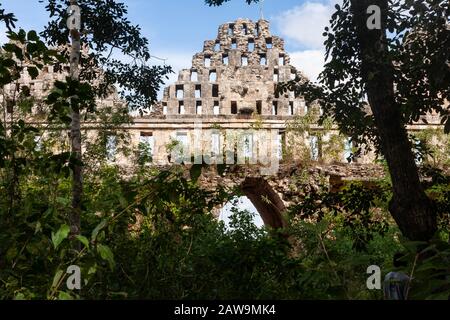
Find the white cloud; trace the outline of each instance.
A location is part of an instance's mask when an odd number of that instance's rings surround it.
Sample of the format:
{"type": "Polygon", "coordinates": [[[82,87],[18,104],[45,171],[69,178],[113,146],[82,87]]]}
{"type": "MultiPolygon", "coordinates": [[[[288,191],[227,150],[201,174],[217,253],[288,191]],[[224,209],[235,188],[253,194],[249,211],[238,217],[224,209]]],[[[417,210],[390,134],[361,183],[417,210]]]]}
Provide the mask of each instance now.
{"type": "Polygon", "coordinates": [[[291,52],[291,64],[304,73],[311,81],[316,81],[324,66],[324,45],[325,37],[323,36],[324,28],[329,25],[329,21],[332,15],[335,11],[334,4],[342,2],[339,0],[311,0],[305,2],[301,5],[288,10],[282,13],[273,19],[280,35],[286,39],[287,43],[291,44],[291,47],[299,47],[304,50],[291,52]]]}
{"type": "Polygon", "coordinates": [[[329,25],[329,21],[334,11],[334,3],[338,2],[335,0],[330,0],[326,2],[309,1],[300,6],[295,7],[282,13],[275,18],[276,25],[282,36],[290,40],[294,40],[297,44],[310,49],[318,49],[323,47],[324,38],[322,35],[326,26],[329,25]]]}
{"type": "Polygon", "coordinates": [[[325,55],[323,50],[306,50],[302,51],[294,52],[290,54],[291,60],[291,64],[301,71],[312,81],[317,81],[318,75],[322,72],[324,64],[324,59],[325,55]]]}

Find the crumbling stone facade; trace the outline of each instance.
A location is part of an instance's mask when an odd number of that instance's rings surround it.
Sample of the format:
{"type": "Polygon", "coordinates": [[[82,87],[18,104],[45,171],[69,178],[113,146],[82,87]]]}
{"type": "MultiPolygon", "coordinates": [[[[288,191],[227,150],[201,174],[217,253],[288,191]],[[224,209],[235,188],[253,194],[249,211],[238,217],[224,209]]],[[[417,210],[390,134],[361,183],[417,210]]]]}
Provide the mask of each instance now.
{"type": "Polygon", "coordinates": [[[180,115],[191,116],[236,116],[246,114],[261,115],[267,117],[273,116],[273,119],[300,114],[305,110],[304,100],[300,97],[295,97],[291,94],[276,96],[275,87],[277,83],[291,80],[297,76],[303,77],[290,63],[290,56],[285,52],[283,39],[271,34],[268,21],[260,20],[255,23],[247,19],[240,19],[234,22],[221,25],[216,39],[205,41],[203,51],[194,55],[191,68],[182,70],[176,83],[166,88],[162,102],[164,113],[169,118],[180,115]]]}
{"type": "MultiPolygon", "coordinates": [[[[290,156],[296,160],[300,158],[299,153],[323,162],[345,162],[353,146],[345,143],[345,137],[337,137],[339,133],[337,126],[325,129],[317,125],[310,125],[311,130],[296,135],[295,139],[303,143],[304,148],[297,147],[289,133],[289,123],[304,116],[312,110],[320,113],[318,106],[308,106],[302,97],[289,92],[278,96],[275,89],[277,83],[295,78],[302,80],[306,77],[291,64],[289,54],[285,51],[283,39],[271,34],[269,22],[262,19],[256,22],[245,18],[220,25],[216,39],[204,41],[203,50],[193,56],[191,68],[180,71],[178,81],[165,88],[162,100],[152,106],[150,114],[143,117],[134,117],[132,124],[121,126],[120,130],[126,130],[131,136],[131,147],[137,148],[141,141],[150,146],[153,165],[167,165],[174,161],[171,148],[174,142],[182,143],[188,150],[189,159],[193,152],[193,147],[200,146],[202,154],[214,154],[226,157],[227,151],[239,149],[243,138],[251,142],[250,151],[255,154],[264,142],[251,136],[257,133],[267,134],[269,142],[274,145],[267,148],[271,158],[276,153],[277,160],[281,160],[284,149],[290,146],[290,156]],[[231,135],[236,132],[244,132],[244,135],[231,135]]],[[[19,86],[28,86],[38,102],[44,98],[55,80],[63,80],[68,71],[66,66],[48,66],[37,79],[31,79],[26,71],[19,82],[19,86]]],[[[419,131],[432,128],[441,128],[439,114],[425,116],[426,120],[407,127],[411,131],[419,131]]],[[[100,102],[102,106],[114,107],[123,104],[115,92],[107,99],[100,102]]],[[[86,128],[85,141],[96,135],[96,124],[84,123],[82,128],[86,128]]],[[[131,160],[118,152],[115,156],[117,164],[127,166],[131,160]]],[[[359,163],[372,163],[375,157],[373,154],[367,154],[355,159],[359,163]]],[[[4,97],[15,91],[15,84],[2,89],[4,97]]],[[[35,107],[37,119],[41,109],[42,118],[45,122],[45,113],[38,103],[35,107]]],[[[5,112],[11,112],[5,107],[5,112]]]]}

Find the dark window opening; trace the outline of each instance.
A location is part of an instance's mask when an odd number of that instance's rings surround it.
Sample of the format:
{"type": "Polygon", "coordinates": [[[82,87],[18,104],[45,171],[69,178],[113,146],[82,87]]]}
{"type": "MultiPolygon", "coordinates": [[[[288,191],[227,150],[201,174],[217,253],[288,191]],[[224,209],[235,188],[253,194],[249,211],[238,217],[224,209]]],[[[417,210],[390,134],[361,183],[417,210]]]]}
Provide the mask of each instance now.
{"type": "Polygon", "coordinates": [[[277,84],[274,84],[274,92],[275,98],[279,98],[279,93],[277,89],[277,84]]]}
{"type": "Polygon", "coordinates": [[[262,101],[257,101],[256,104],[256,110],[258,115],[261,115],[262,113],[262,101]]]}
{"type": "Polygon", "coordinates": [[[234,31],[234,24],[230,24],[229,26],[228,33],[231,37],[232,36],[234,31]]]}
{"type": "Polygon", "coordinates": [[[277,101],[273,101],[272,110],[272,115],[278,115],[278,103],[277,101]]]}
{"type": "Polygon", "coordinates": [[[233,101],[231,103],[231,114],[236,114],[238,113],[237,102],[233,101]]]}
{"type": "Polygon", "coordinates": [[[272,38],[267,38],[266,41],[266,45],[267,49],[272,49],[273,47],[272,38]]]}
{"type": "Polygon", "coordinates": [[[248,29],[247,24],[243,24],[243,32],[246,36],[248,33],[248,29]]]}
{"type": "Polygon", "coordinates": [[[219,97],[219,85],[216,85],[216,84],[212,86],[212,96],[215,97],[219,97]]]}
{"type": "Polygon", "coordinates": [[[231,49],[237,49],[237,44],[236,39],[234,39],[232,40],[231,49]]]}
{"type": "Polygon", "coordinates": [[[289,103],[289,115],[292,115],[290,116],[294,115],[294,103],[295,102],[291,101],[289,103]]]}

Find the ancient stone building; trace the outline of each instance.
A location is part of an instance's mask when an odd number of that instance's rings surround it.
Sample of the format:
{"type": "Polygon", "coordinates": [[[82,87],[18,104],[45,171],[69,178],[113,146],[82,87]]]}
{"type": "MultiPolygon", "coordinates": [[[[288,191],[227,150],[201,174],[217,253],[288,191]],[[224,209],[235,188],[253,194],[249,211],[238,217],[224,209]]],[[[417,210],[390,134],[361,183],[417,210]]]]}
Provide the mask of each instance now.
{"type": "MultiPolygon", "coordinates": [[[[121,126],[120,130],[125,130],[131,135],[131,146],[137,148],[140,142],[146,144],[151,154],[152,164],[163,165],[179,160],[172,155],[181,153],[183,162],[197,161],[203,155],[217,162],[258,164],[265,155],[272,161],[306,157],[325,162],[339,162],[346,163],[353,146],[343,137],[338,135],[338,127],[326,128],[311,124],[308,131],[289,135],[290,125],[311,112],[319,114],[321,108],[307,105],[302,97],[289,92],[278,96],[275,90],[277,83],[295,79],[302,80],[306,77],[291,64],[289,54],[285,51],[283,39],[272,34],[267,20],[252,21],[247,18],[220,25],[216,39],[204,41],[203,51],[194,55],[190,68],[181,70],[177,81],[165,88],[162,100],[155,105],[149,115],[142,117],[134,117],[133,123],[121,126]],[[296,138],[301,144],[293,143],[296,138]]],[[[49,66],[37,79],[31,79],[25,71],[19,85],[29,87],[33,95],[41,98],[45,96],[55,80],[63,80],[67,71],[64,66],[54,67],[49,66]]],[[[412,131],[441,127],[439,115],[427,115],[427,122],[419,122],[407,128],[412,131]]],[[[112,150],[110,157],[118,164],[129,165],[129,157],[116,152],[115,139],[108,139],[108,145],[112,150]]],[[[96,126],[85,122],[82,127],[87,128],[83,139],[88,142],[96,133],[96,126]]],[[[113,107],[122,103],[114,93],[109,99],[101,101],[101,105],[113,107]]],[[[360,163],[369,163],[373,161],[373,154],[367,154],[355,160],[360,163]]],[[[16,88],[6,86],[3,91],[5,96],[16,88]]],[[[12,111],[5,108],[5,113],[12,111]]]]}
{"type": "Polygon", "coordinates": [[[285,52],[283,39],[271,34],[268,21],[260,20],[256,23],[246,19],[240,19],[234,22],[221,25],[216,39],[205,41],[203,51],[194,55],[191,68],[182,70],[176,83],[166,88],[162,102],[164,113],[169,118],[174,115],[201,116],[223,118],[228,115],[236,119],[239,115],[248,114],[261,115],[268,119],[278,119],[303,112],[305,105],[302,99],[291,95],[275,96],[275,85],[279,82],[287,81],[301,75],[290,63],[289,55],[285,52]]]}
{"type": "Polygon", "coordinates": [[[171,141],[180,141],[188,149],[198,143],[202,146],[203,154],[220,153],[235,149],[239,152],[239,140],[245,140],[251,144],[246,147],[257,153],[257,138],[251,133],[246,135],[244,131],[258,126],[258,134],[268,134],[264,144],[270,143],[268,154],[273,158],[275,152],[280,153],[281,145],[287,141],[284,135],[287,120],[307,113],[308,109],[302,97],[296,97],[292,92],[277,96],[276,89],[277,83],[297,78],[304,79],[303,75],[290,64],[290,58],[284,47],[284,40],[271,34],[268,20],[261,20],[254,22],[247,18],[220,25],[216,39],[205,41],[203,51],[194,55],[191,68],[180,71],[178,81],[165,89],[163,99],[154,111],[160,116],[135,119],[136,125],[148,131],[139,133],[151,137],[154,163],[163,164],[168,161],[167,144],[171,141]],[[230,139],[230,132],[243,131],[243,136],[230,139]],[[201,128],[201,141],[195,136],[194,128],[201,128]]]}

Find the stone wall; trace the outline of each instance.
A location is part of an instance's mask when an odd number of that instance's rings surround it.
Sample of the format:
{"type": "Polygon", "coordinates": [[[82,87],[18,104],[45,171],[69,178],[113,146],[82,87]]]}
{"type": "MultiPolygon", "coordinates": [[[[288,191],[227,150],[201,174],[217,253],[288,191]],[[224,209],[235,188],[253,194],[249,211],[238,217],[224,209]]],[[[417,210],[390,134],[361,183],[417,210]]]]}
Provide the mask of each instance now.
{"type": "Polygon", "coordinates": [[[290,58],[284,48],[284,40],[270,33],[269,22],[265,20],[260,20],[256,23],[247,19],[240,19],[234,22],[221,25],[216,39],[205,41],[203,51],[194,55],[191,68],[180,71],[178,81],[166,89],[162,103],[166,108],[165,113],[169,117],[176,115],[198,116],[207,115],[235,115],[252,113],[267,116],[290,116],[304,113],[305,109],[304,99],[288,93],[279,97],[275,94],[275,83],[287,81],[297,76],[304,77],[290,63],[290,58]]]}

